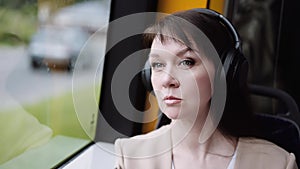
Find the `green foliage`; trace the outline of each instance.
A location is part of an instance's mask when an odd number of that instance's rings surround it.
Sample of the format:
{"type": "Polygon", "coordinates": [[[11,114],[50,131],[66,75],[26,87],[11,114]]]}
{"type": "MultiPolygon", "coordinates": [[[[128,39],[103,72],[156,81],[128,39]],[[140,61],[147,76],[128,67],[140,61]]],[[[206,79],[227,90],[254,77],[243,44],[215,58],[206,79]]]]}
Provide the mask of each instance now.
{"type": "Polygon", "coordinates": [[[38,1],[36,0],[0,0],[0,5],[1,7],[12,8],[16,9],[21,8],[24,6],[28,5],[32,5],[36,3],[38,1]]]}
{"type": "Polygon", "coordinates": [[[30,38],[37,28],[37,9],[36,5],[25,5],[18,9],[11,8],[5,7],[0,7],[0,44],[11,45],[26,44],[29,42],[30,38]]]}

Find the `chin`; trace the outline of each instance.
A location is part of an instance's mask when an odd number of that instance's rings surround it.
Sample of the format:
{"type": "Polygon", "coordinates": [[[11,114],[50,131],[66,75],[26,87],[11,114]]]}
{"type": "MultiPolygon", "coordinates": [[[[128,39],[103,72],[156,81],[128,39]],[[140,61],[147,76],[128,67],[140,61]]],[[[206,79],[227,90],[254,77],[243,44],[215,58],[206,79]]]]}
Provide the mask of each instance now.
{"type": "Polygon", "coordinates": [[[180,113],[172,112],[164,112],[164,113],[169,119],[174,120],[178,119],[178,114],[180,113]]]}

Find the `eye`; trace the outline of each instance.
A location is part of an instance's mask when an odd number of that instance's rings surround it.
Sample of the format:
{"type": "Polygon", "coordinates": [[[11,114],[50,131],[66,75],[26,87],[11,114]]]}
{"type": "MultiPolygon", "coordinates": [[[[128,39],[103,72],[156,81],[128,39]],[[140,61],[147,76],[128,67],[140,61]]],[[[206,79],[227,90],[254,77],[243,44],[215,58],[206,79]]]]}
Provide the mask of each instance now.
{"type": "Polygon", "coordinates": [[[165,64],[158,62],[155,62],[151,63],[151,66],[153,70],[162,70],[165,66],[165,64]]]}
{"type": "Polygon", "coordinates": [[[178,65],[180,68],[184,69],[188,69],[194,66],[195,65],[195,61],[192,59],[185,59],[181,61],[180,61],[178,65]]]}

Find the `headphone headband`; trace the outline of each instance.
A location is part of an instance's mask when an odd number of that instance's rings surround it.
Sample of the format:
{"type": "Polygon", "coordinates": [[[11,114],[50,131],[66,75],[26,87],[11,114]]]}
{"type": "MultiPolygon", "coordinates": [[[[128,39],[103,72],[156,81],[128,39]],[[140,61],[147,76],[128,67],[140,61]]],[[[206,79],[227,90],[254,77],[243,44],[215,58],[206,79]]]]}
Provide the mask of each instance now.
{"type": "Polygon", "coordinates": [[[208,15],[212,15],[218,17],[220,22],[226,26],[228,29],[229,27],[230,34],[231,32],[233,39],[234,37],[235,45],[235,49],[239,50],[240,52],[241,50],[241,42],[238,34],[237,33],[236,29],[234,27],[226,17],[225,17],[221,14],[213,10],[205,8],[197,8],[193,9],[194,11],[206,14],[208,15]]]}

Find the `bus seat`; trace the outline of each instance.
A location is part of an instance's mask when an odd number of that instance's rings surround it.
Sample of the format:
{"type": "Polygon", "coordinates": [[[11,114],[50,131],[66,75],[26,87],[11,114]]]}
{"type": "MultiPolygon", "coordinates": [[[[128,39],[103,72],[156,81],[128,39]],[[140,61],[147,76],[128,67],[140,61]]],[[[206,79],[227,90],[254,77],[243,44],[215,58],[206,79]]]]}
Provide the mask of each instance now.
{"type": "Polygon", "coordinates": [[[289,116],[294,119],[300,121],[300,117],[299,110],[297,104],[293,98],[287,93],[284,91],[280,89],[269,87],[258,85],[253,84],[249,84],[249,89],[251,94],[254,95],[265,97],[269,97],[271,99],[276,99],[281,102],[279,102],[280,106],[286,108],[281,112],[277,112],[278,115],[287,116],[289,116]]]}
{"type": "Polygon", "coordinates": [[[296,158],[298,167],[300,164],[300,137],[299,130],[300,132],[298,125],[293,121],[287,118],[273,115],[265,114],[255,114],[255,119],[260,129],[260,133],[257,133],[256,137],[271,141],[272,142],[285,149],[286,151],[295,153],[296,158]]]}
{"type": "Polygon", "coordinates": [[[300,120],[300,116],[298,107],[295,101],[289,94],[282,90],[275,88],[251,84],[250,83],[249,88],[251,94],[278,100],[281,107],[284,107],[284,111],[276,112],[276,114],[255,113],[255,119],[260,128],[260,132],[256,136],[270,141],[285,149],[286,151],[294,153],[296,157],[297,165],[300,166],[300,132],[299,125],[294,121],[300,120]]]}

